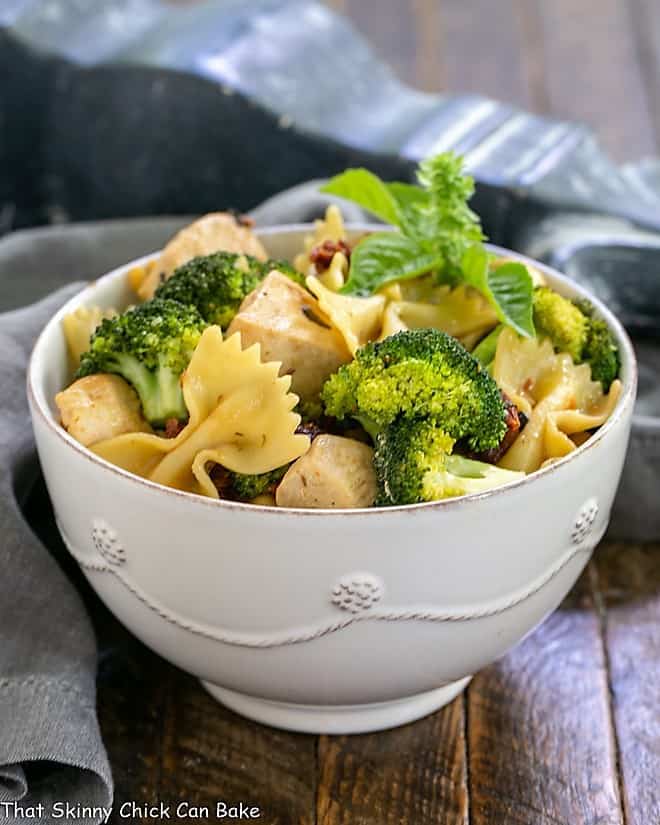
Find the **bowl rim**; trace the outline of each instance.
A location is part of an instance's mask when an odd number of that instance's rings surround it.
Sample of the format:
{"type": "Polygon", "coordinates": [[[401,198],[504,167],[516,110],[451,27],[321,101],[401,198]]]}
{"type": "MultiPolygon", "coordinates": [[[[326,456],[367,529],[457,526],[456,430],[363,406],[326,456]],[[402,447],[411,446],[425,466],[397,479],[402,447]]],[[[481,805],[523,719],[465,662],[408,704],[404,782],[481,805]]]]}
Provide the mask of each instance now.
{"type": "MultiPolygon", "coordinates": [[[[316,518],[384,515],[390,513],[442,510],[465,506],[473,502],[505,495],[509,491],[535,482],[561,471],[569,463],[580,459],[587,451],[596,447],[621,420],[628,405],[633,404],[636,393],[638,374],[636,359],[630,338],[616,316],[597,298],[586,289],[552,267],[509,249],[494,244],[486,244],[487,249],[497,255],[515,260],[537,269],[576,295],[589,301],[614,333],[620,348],[624,376],[622,392],[610,417],[586,442],[567,455],[549,465],[499,487],[458,497],[414,504],[363,508],[295,508],[216,499],[168,487],[133,474],[98,456],[67,433],[55,419],[45,399],[45,394],[36,381],[36,359],[43,347],[43,340],[65,315],[85,303],[85,297],[91,298],[99,285],[111,282],[125,275],[131,268],[145,264],[161,253],[157,250],[125,263],[89,283],[67,301],[48,321],[35,341],[28,362],[26,387],[32,410],[39,414],[51,433],[103,471],[115,473],[130,483],[142,486],[155,493],[179,497],[195,506],[215,507],[219,512],[226,510],[275,514],[283,517],[293,514],[316,518]]],[[[256,228],[254,233],[260,238],[293,233],[311,233],[314,229],[314,223],[290,223],[256,228]]],[[[357,233],[390,230],[386,225],[366,222],[346,223],[346,231],[357,233]]]]}

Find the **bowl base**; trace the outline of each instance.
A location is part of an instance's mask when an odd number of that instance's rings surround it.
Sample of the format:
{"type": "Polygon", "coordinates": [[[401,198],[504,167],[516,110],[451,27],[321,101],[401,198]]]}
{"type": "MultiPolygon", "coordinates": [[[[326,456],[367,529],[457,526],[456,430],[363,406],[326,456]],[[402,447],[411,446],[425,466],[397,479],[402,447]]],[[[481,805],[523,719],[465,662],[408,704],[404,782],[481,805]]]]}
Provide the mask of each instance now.
{"type": "Polygon", "coordinates": [[[273,701],[243,694],[203,681],[203,685],[213,697],[230,709],[252,720],[278,728],[298,732],[318,734],[356,734],[389,729],[417,720],[439,709],[453,700],[467,685],[472,676],[468,677],[433,690],[397,700],[363,705],[306,705],[273,701]]]}

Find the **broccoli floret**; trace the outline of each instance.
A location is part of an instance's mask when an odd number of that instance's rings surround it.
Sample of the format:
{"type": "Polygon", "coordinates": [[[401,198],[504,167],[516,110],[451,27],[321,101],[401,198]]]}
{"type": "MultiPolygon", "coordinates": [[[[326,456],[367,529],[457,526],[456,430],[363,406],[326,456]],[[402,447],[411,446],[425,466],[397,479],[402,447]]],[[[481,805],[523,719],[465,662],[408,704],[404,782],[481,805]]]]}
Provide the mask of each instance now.
{"type": "Polygon", "coordinates": [[[294,410],[298,414],[300,415],[303,421],[317,421],[323,416],[323,408],[320,399],[316,396],[310,399],[300,399],[294,410]]]}
{"type": "Polygon", "coordinates": [[[423,496],[424,476],[434,467],[442,466],[447,455],[451,453],[455,441],[431,419],[401,418],[385,428],[376,436],[375,444],[374,463],[378,485],[377,506],[382,506],[417,503],[424,500],[423,496]]]}
{"type": "Polygon", "coordinates": [[[589,364],[591,369],[592,380],[601,382],[604,391],[608,392],[612,382],[618,376],[620,368],[620,357],[618,348],[607,325],[603,320],[595,318],[588,318],[587,334],[581,360],[589,364]]]}
{"type": "Polygon", "coordinates": [[[377,435],[374,462],[378,484],[377,506],[403,505],[436,500],[479,492],[504,484],[522,477],[523,473],[505,470],[492,465],[450,454],[455,441],[432,419],[414,419],[400,418],[377,435]]]}
{"type": "Polygon", "coordinates": [[[491,449],[499,444],[506,430],[504,405],[497,384],[480,365],[454,337],[435,329],[415,329],[399,332],[381,342],[370,343],[357,351],[354,361],[341,367],[324,385],[321,396],[327,414],[341,420],[347,416],[357,419],[373,438],[385,427],[399,417],[432,417],[452,439],[465,438],[472,449],[479,451],[491,449]]]}
{"type": "Polygon", "coordinates": [[[547,287],[540,286],[535,289],[533,299],[533,314],[536,331],[539,337],[548,337],[557,351],[568,353],[576,363],[580,361],[587,336],[587,318],[576,305],[553,290],[547,287]]]}
{"type": "Polygon", "coordinates": [[[285,465],[263,474],[249,475],[230,472],[230,478],[231,490],[234,497],[242,501],[250,501],[258,496],[272,491],[282,478],[290,465],[285,465]]]}
{"type": "Polygon", "coordinates": [[[97,373],[112,373],[120,375],[131,384],[138,393],[145,418],[155,427],[163,426],[168,419],[185,420],[188,416],[181,389],[180,376],[187,366],[206,324],[196,309],[171,300],[154,299],[115,317],[104,320],[91,338],[89,350],[82,355],[76,378],[97,373]]]}
{"type": "Polygon", "coordinates": [[[184,304],[196,307],[207,322],[226,328],[237,313],[244,298],[274,269],[301,283],[303,278],[290,264],[276,260],[260,261],[252,256],[221,251],[208,255],[194,258],[176,269],[172,277],[159,286],[155,294],[159,298],[176,300],[184,304]]]}
{"type": "Polygon", "coordinates": [[[601,382],[604,391],[607,392],[612,382],[618,375],[620,367],[620,358],[617,345],[606,323],[600,319],[592,317],[594,309],[588,301],[572,302],[547,287],[538,287],[534,294],[534,318],[537,334],[549,336],[557,352],[567,352],[575,363],[589,363],[591,370],[592,380],[601,382]]]}

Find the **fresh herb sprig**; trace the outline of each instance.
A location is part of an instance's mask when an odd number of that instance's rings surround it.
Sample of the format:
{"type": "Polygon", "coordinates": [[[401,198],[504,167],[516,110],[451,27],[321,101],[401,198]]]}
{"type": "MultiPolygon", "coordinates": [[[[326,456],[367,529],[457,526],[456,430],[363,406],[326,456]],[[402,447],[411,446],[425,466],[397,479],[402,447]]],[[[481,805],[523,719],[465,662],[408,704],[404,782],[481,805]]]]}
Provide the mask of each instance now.
{"type": "Polygon", "coordinates": [[[367,236],[353,250],[348,280],[341,291],[346,294],[370,295],[389,282],[408,279],[432,272],[440,282],[452,284],[466,283],[481,292],[492,305],[500,321],[528,338],[534,335],[532,308],[533,283],[527,268],[520,263],[510,262],[496,266],[483,244],[484,238],[479,218],[467,205],[474,191],[474,180],[463,172],[462,158],[448,151],[426,160],[419,165],[417,176],[419,185],[385,182],[366,169],[350,169],[331,179],[321,190],[358,204],[384,221],[398,228],[399,232],[377,232],[367,236]]]}

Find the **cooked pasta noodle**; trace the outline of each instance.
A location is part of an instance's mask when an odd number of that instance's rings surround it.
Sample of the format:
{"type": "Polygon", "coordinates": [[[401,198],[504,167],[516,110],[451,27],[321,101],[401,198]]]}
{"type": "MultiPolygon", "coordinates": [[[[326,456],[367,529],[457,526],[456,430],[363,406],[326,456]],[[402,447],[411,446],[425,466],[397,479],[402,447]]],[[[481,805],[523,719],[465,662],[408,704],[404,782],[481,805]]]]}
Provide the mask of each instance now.
{"type": "Polygon", "coordinates": [[[575,365],[568,354],[555,354],[548,340],[540,342],[535,339],[521,339],[513,331],[506,329],[499,338],[493,373],[497,383],[530,418],[526,426],[499,463],[502,468],[530,473],[538,469],[547,461],[565,456],[577,448],[571,436],[592,430],[602,425],[614,409],[621,391],[621,381],[615,380],[606,396],[603,392],[601,384],[592,380],[589,365],[575,365]]]}
{"type": "Polygon", "coordinates": [[[401,331],[408,329],[407,325],[403,321],[399,313],[399,307],[401,302],[392,301],[387,304],[383,313],[382,324],[379,340],[383,340],[388,337],[401,331]]]}
{"type": "Polygon", "coordinates": [[[348,240],[341,211],[337,205],[332,204],[327,207],[324,218],[315,220],[314,232],[303,239],[303,251],[294,258],[294,266],[297,270],[305,275],[316,275],[317,271],[310,259],[310,254],[314,248],[328,241],[336,242],[348,240]]]}
{"type": "Polygon", "coordinates": [[[505,329],[499,337],[492,373],[497,384],[528,418],[531,414],[531,410],[537,400],[532,393],[538,382],[540,377],[553,370],[556,358],[551,342],[547,339],[522,339],[509,329],[505,329]]]}
{"type": "Polygon", "coordinates": [[[349,264],[346,255],[342,252],[336,252],[333,256],[330,265],[326,271],[319,275],[319,279],[326,288],[334,292],[339,291],[344,284],[349,270],[349,264]]]}
{"type": "Polygon", "coordinates": [[[356,350],[375,338],[381,328],[383,312],[386,300],[384,296],[376,295],[366,298],[339,294],[325,287],[317,277],[309,276],[306,280],[307,287],[315,296],[318,300],[320,308],[332,323],[341,333],[351,354],[355,354],[356,350]]]}
{"type": "Polygon", "coordinates": [[[294,433],[301,418],[292,411],[299,398],[289,392],[290,376],[278,377],[279,363],[261,363],[259,344],[241,350],[240,333],[223,340],[219,327],[209,327],[204,332],[182,381],[183,393],[190,416],[187,426],[173,439],[140,433],[127,434],[95,445],[92,449],[98,455],[131,472],[165,485],[214,497],[219,496],[205,469],[211,460],[240,473],[261,473],[283,465],[302,455],[309,448],[309,438],[294,433]]]}
{"type": "Polygon", "coordinates": [[[460,339],[470,335],[478,340],[497,324],[497,316],[491,307],[479,293],[471,288],[462,286],[454,289],[445,287],[438,291],[437,302],[431,303],[419,301],[391,301],[388,306],[388,322],[381,333],[381,337],[391,334],[390,329],[409,329],[430,327],[441,330],[460,339]]]}
{"type": "Polygon", "coordinates": [[[117,314],[112,308],[104,310],[96,306],[80,307],[63,317],[62,323],[66,342],[72,368],[77,369],[81,356],[89,347],[91,337],[104,318],[110,318],[117,314]]]}

